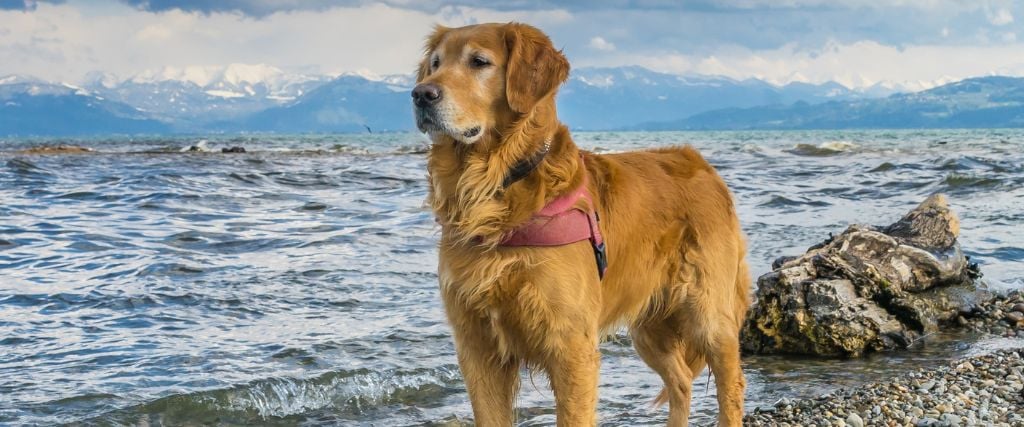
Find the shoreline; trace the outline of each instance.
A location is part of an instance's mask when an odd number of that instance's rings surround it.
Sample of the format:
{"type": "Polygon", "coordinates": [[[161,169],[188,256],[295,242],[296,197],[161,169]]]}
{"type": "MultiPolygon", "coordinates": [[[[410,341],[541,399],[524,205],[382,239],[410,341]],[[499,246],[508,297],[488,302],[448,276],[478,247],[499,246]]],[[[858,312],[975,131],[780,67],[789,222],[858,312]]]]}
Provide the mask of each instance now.
{"type": "Polygon", "coordinates": [[[744,426],[836,426],[840,427],[885,426],[970,426],[974,425],[1011,426],[1024,425],[1024,294],[1020,291],[1013,291],[994,298],[962,314],[957,320],[960,327],[970,331],[986,334],[998,340],[997,348],[981,349],[983,353],[962,357],[940,366],[893,373],[893,380],[873,382],[859,387],[844,387],[818,397],[793,399],[783,396],[770,407],[758,407],[744,417],[744,426]]]}
{"type": "Polygon", "coordinates": [[[773,407],[756,409],[744,417],[744,426],[819,426],[860,427],[868,425],[955,426],[987,425],[1000,426],[1018,426],[1024,424],[1024,341],[1020,341],[1016,349],[997,350],[987,354],[966,357],[934,369],[922,369],[902,374],[891,381],[870,383],[862,387],[841,389],[816,398],[798,399],[780,398],[773,407]]]}

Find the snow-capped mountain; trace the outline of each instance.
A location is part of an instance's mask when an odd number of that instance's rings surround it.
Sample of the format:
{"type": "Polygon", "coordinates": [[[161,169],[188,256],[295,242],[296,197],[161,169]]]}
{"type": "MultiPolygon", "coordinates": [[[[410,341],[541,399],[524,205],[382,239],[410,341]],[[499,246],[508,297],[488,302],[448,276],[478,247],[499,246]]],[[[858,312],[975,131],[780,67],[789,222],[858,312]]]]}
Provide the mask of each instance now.
{"type": "Polygon", "coordinates": [[[203,89],[208,95],[226,98],[236,98],[257,96],[261,95],[276,100],[290,101],[303,94],[312,85],[325,82],[330,79],[324,76],[310,76],[302,74],[289,74],[276,67],[263,64],[231,64],[226,66],[193,66],[181,68],[167,67],[157,70],[146,71],[131,77],[127,82],[140,85],[170,82],[191,83],[203,89]]]}
{"type": "MultiPolygon", "coordinates": [[[[695,76],[681,76],[656,72],[638,67],[582,68],[573,71],[568,82],[562,87],[557,98],[560,117],[573,129],[590,130],[621,129],[645,122],[675,120],[697,113],[721,108],[784,104],[800,101],[815,103],[831,100],[859,99],[871,96],[832,82],[823,84],[793,83],[780,87],[755,79],[739,81],[723,77],[695,76]]],[[[287,132],[347,132],[371,130],[411,130],[415,127],[411,118],[409,92],[415,83],[413,75],[380,76],[365,72],[343,74],[292,103],[257,113],[243,121],[227,123],[223,130],[245,130],[287,132]]]]}
{"type": "Polygon", "coordinates": [[[50,136],[131,133],[156,133],[169,132],[171,128],[133,107],[98,96],[85,89],[73,85],[48,83],[35,78],[20,76],[0,77],[0,136],[10,135],[27,136],[50,136]]]}
{"type": "Polygon", "coordinates": [[[293,103],[256,113],[242,120],[225,123],[220,128],[227,131],[245,130],[249,131],[298,132],[335,132],[402,131],[414,129],[410,93],[415,83],[414,77],[410,75],[370,76],[349,73],[342,75],[308,93],[293,103]]]}
{"type": "Polygon", "coordinates": [[[89,76],[85,85],[86,89],[105,97],[132,105],[164,121],[186,123],[198,128],[207,123],[233,119],[291,102],[330,80],[329,76],[314,76],[287,73],[275,67],[264,65],[232,64],[227,66],[196,66],[180,68],[171,67],[143,72],[123,80],[108,74],[94,74],[89,76]]]}
{"type": "MultiPolygon", "coordinates": [[[[270,132],[293,133],[405,131],[414,130],[409,93],[415,83],[413,75],[379,75],[363,71],[324,76],[290,74],[271,66],[235,64],[223,67],[164,68],[123,79],[105,74],[92,74],[81,87],[20,76],[0,77],[0,135],[62,135],[112,133],[228,132],[270,132]]],[[[996,125],[1017,126],[1024,119],[1017,116],[1018,105],[998,104],[999,99],[1018,99],[1018,80],[993,78],[985,80],[970,79],[921,92],[891,95],[895,86],[879,84],[854,90],[835,82],[817,84],[795,81],[782,86],[755,79],[740,80],[710,76],[682,76],[660,73],[638,67],[575,69],[557,97],[560,118],[575,130],[653,129],[794,128],[901,126],[926,123],[937,127],[961,115],[937,115],[930,121],[918,120],[912,111],[965,109],[1000,113],[979,116],[977,121],[957,121],[970,126],[996,125]],[[978,95],[967,93],[980,86],[978,95]]]]}

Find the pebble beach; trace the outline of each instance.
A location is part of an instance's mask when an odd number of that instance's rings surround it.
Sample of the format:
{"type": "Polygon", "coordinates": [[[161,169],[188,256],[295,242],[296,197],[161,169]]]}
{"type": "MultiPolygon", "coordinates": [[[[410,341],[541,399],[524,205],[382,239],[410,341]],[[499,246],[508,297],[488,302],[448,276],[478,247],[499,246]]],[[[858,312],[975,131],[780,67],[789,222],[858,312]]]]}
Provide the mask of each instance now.
{"type": "Polygon", "coordinates": [[[894,375],[892,381],[880,381],[854,388],[844,388],[815,398],[799,399],[781,398],[773,406],[756,409],[745,418],[745,426],[922,426],[1024,426],[1024,338],[1024,308],[1024,295],[1015,291],[994,298],[962,314],[957,320],[960,325],[994,340],[1001,349],[956,360],[944,365],[894,375]]]}

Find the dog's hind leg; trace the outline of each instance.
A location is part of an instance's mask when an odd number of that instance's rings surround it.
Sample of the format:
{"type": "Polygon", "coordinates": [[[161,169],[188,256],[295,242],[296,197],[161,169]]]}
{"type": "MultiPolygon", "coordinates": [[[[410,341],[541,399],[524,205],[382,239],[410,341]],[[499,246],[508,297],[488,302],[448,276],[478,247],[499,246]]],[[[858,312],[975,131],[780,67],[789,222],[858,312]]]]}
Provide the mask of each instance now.
{"type": "Polygon", "coordinates": [[[631,331],[634,346],[644,362],[660,375],[664,383],[664,388],[656,400],[655,404],[669,403],[669,417],[668,426],[679,427],[687,425],[690,408],[693,378],[704,368],[704,361],[695,350],[686,348],[680,334],[678,322],[671,316],[667,319],[640,325],[631,331]]]}
{"type": "Polygon", "coordinates": [[[740,426],[742,421],[745,383],[740,362],[738,333],[723,334],[711,340],[706,357],[715,379],[719,409],[718,421],[720,426],[740,426]]]}
{"type": "MultiPolygon", "coordinates": [[[[742,422],[745,387],[746,385],[740,359],[739,333],[748,303],[746,294],[749,290],[749,280],[746,266],[741,257],[735,275],[717,288],[721,290],[730,289],[735,291],[733,295],[725,294],[724,304],[716,304],[717,310],[708,309],[696,311],[697,315],[693,318],[696,328],[691,329],[696,335],[691,342],[702,346],[703,353],[715,379],[719,409],[718,421],[720,426],[740,426],[742,422]]],[[[730,277],[724,273],[718,277],[730,277]]],[[[713,306],[705,304],[705,308],[713,306]]]]}

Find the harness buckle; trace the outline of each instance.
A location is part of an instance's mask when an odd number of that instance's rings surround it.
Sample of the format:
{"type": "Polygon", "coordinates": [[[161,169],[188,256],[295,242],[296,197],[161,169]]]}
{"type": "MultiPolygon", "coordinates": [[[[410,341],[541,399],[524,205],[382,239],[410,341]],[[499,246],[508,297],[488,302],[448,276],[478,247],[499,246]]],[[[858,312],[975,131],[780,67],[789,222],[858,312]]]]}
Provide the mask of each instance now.
{"type": "Polygon", "coordinates": [[[592,246],[594,250],[599,276],[599,279],[603,279],[608,264],[607,261],[606,247],[604,242],[597,244],[592,238],[591,240],[592,246]]]}

